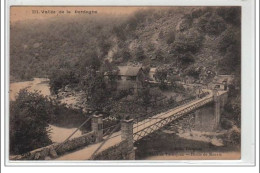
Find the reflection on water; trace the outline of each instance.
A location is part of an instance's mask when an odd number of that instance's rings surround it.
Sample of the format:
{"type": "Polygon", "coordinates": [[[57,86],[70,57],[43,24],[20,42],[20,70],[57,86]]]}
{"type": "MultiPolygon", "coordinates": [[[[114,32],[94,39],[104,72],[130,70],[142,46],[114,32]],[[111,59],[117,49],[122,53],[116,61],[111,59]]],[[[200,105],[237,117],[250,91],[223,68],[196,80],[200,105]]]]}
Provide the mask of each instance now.
{"type": "Polygon", "coordinates": [[[136,154],[136,159],[139,160],[180,160],[187,159],[185,160],[200,159],[240,159],[240,153],[238,147],[229,147],[221,145],[220,146],[212,144],[212,142],[204,139],[202,140],[199,139],[197,140],[181,137],[181,134],[165,132],[164,130],[159,130],[135,143],[135,147],[137,147],[136,154]]]}

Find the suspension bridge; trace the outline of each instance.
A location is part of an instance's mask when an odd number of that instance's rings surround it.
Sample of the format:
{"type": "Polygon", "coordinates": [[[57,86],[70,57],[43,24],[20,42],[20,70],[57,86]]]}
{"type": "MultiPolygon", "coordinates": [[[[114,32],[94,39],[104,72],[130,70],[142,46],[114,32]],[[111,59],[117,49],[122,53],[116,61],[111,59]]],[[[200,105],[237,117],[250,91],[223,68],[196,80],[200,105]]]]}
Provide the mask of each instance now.
{"type": "Polygon", "coordinates": [[[92,130],[96,137],[96,142],[87,146],[72,152],[66,153],[56,158],[56,160],[90,160],[94,159],[96,155],[110,149],[111,147],[120,145],[123,141],[127,141],[127,146],[126,144],[125,150],[127,150],[128,156],[126,156],[126,159],[134,159],[134,142],[139,140],[159,129],[176,120],[210,103],[213,103],[214,109],[213,115],[214,114],[215,127],[217,128],[220,120],[221,109],[222,109],[226,101],[227,97],[227,91],[222,91],[210,90],[204,89],[203,92],[207,94],[185,103],[179,106],[146,118],[140,121],[132,119],[122,121],[121,126],[121,130],[117,131],[120,126],[116,125],[110,133],[103,133],[104,131],[102,124],[102,116],[97,116],[92,118],[92,130]]]}

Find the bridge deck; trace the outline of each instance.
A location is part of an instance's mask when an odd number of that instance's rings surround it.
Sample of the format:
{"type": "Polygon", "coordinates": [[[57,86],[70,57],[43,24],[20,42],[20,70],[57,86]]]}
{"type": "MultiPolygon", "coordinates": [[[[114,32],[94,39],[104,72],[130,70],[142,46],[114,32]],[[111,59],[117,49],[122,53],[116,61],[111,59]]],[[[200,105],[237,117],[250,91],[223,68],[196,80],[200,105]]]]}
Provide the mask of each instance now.
{"type": "MultiPolygon", "coordinates": [[[[139,124],[135,123],[134,126],[133,133],[141,132],[142,131],[150,126],[155,124],[162,120],[163,119],[177,115],[178,113],[183,111],[191,107],[200,103],[206,104],[207,103],[212,101],[213,99],[213,95],[212,91],[208,91],[210,92],[210,94],[203,98],[195,100],[167,111],[156,115],[148,119],[146,119],[138,123],[139,124]]],[[[88,160],[99,146],[100,146],[101,142],[99,143],[93,144],[85,147],[85,148],[69,153],[57,158],[57,160],[88,160]]],[[[110,137],[102,147],[99,151],[100,152],[110,147],[120,143],[121,141],[121,133],[120,131],[112,134],[110,137]]],[[[149,134],[149,132],[145,134],[141,136],[143,137],[134,136],[134,140],[136,141],[149,134]]],[[[225,91],[219,91],[219,96],[227,92],[225,91]]],[[[195,109],[195,106],[193,109],[189,109],[189,112],[195,109]]],[[[157,130],[156,128],[152,131],[157,130]]],[[[152,132],[151,130],[150,133],[152,132]]],[[[105,136],[104,139],[106,138],[105,136]]]]}

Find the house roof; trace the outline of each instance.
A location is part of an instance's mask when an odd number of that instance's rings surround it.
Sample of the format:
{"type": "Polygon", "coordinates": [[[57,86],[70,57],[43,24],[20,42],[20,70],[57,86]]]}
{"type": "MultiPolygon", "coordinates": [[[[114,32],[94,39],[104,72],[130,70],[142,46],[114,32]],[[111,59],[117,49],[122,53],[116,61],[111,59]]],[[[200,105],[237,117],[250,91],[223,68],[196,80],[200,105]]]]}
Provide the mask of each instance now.
{"type": "Polygon", "coordinates": [[[138,72],[143,68],[140,67],[126,66],[118,66],[119,70],[118,75],[123,76],[137,76],[138,72]]]}

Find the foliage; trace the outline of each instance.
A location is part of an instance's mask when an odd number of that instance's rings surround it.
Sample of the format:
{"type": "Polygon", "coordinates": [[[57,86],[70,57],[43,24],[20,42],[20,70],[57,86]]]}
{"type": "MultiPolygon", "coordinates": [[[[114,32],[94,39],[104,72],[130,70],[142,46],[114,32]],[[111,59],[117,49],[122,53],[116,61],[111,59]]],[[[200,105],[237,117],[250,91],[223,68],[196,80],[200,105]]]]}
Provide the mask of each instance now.
{"type": "Polygon", "coordinates": [[[230,139],[232,145],[240,145],[241,143],[241,135],[240,131],[237,131],[233,130],[232,132],[231,130],[230,139]]]}
{"type": "Polygon", "coordinates": [[[188,66],[189,65],[190,65],[195,62],[195,59],[192,53],[190,52],[186,52],[188,53],[184,53],[177,55],[177,57],[180,63],[184,68],[188,66]]]}
{"type": "Polygon", "coordinates": [[[166,82],[168,71],[166,68],[162,67],[158,68],[157,68],[154,76],[156,80],[160,82],[162,85],[166,82]]]}
{"type": "Polygon", "coordinates": [[[113,55],[113,59],[115,63],[118,63],[127,62],[131,57],[130,51],[126,48],[122,48],[120,49],[113,55]]]}
{"type": "Polygon", "coordinates": [[[112,45],[110,41],[108,40],[107,36],[102,36],[99,38],[99,42],[98,45],[100,48],[101,52],[101,56],[106,56],[108,53],[112,45]]]}
{"type": "Polygon", "coordinates": [[[239,30],[232,29],[228,29],[222,35],[218,44],[218,48],[220,52],[224,55],[223,59],[221,59],[219,66],[221,68],[220,70],[224,71],[227,73],[235,72],[238,76],[240,76],[241,58],[241,38],[240,34],[241,34],[239,30]],[[232,64],[232,66],[229,65],[232,64]]]}
{"type": "Polygon", "coordinates": [[[139,90],[138,91],[138,96],[141,100],[143,105],[146,107],[150,104],[151,98],[152,98],[150,93],[150,89],[149,87],[145,87],[139,90]]]}
{"type": "Polygon", "coordinates": [[[111,48],[111,43],[108,37],[109,27],[115,25],[117,19],[112,17],[106,16],[99,17],[93,16],[92,18],[78,17],[76,21],[74,17],[70,18],[65,18],[61,17],[38,21],[31,20],[23,22],[12,23],[10,40],[11,44],[10,53],[10,72],[17,80],[27,80],[33,77],[47,77],[53,70],[67,68],[76,68],[80,69],[82,64],[82,66],[91,61],[91,57],[97,58],[99,56],[106,56],[107,51],[111,48]],[[91,56],[92,49],[96,51],[97,56],[91,56]]]}
{"type": "Polygon", "coordinates": [[[146,58],[146,56],[142,47],[140,46],[139,46],[136,51],[135,55],[137,60],[141,61],[146,58]]]}
{"type": "Polygon", "coordinates": [[[112,31],[116,36],[119,40],[124,41],[128,38],[127,37],[124,29],[122,25],[117,25],[119,26],[114,26],[112,30],[112,31]]]}
{"type": "Polygon", "coordinates": [[[189,29],[192,25],[193,20],[191,16],[189,14],[185,14],[187,15],[184,15],[182,20],[180,24],[179,25],[179,29],[181,32],[189,29]]]}
{"type": "Polygon", "coordinates": [[[175,33],[172,31],[170,31],[167,35],[166,39],[166,43],[169,45],[173,43],[175,40],[175,33]]]}
{"type": "Polygon", "coordinates": [[[164,54],[162,50],[160,49],[159,49],[155,51],[156,60],[160,61],[164,61],[165,57],[164,59],[164,54]]]}
{"type": "MultiPolygon", "coordinates": [[[[141,10],[129,15],[117,17],[112,15],[110,16],[97,15],[90,18],[86,17],[68,18],[55,18],[43,21],[28,21],[20,23],[11,24],[11,31],[10,40],[11,44],[10,53],[11,57],[10,62],[10,73],[13,80],[28,80],[34,77],[46,77],[56,73],[57,69],[72,71],[76,77],[80,77],[84,76],[86,67],[96,63],[96,71],[103,60],[109,57],[109,52],[113,51],[115,47],[119,47],[113,57],[114,63],[120,64],[124,64],[130,61],[143,61],[149,56],[154,55],[160,46],[164,53],[163,57],[165,61],[160,62],[156,61],[152,62],[157,64],[170,63],[174,61],[176,57],[183,57],[184,70],[187,65],[185,58],[188,57],[188,61],[193,62],[190,58],[192,56],[182,56],[190,52],[196,58],[201,48],[203,49],[203,34],[210,33],[214,39],[220,35],[225,28],[237,28],[241,25],[237,25],[235,21],[241,17],[240,7],[214,7],[202,8],[186,8],[184,11],[178,8],[171,8],[164,10],[156,9],[141,10]],[[180,18],[185,23],[187,23],[187,27],[182,31],[176,31],[175,27],[180,22],[180,18]],[[159,40],[152,43],[150,37],[159,31],[149,30],[151,28],[160,29],[159,34],[159,40]],[[142,43],[137,50],[129,45],[138,37],[142,43]],[[174,52],[174,56],[168,53],[169,51],[174,52]],[[157,24],[163,24],[161,28],[157,24]]],[[[221,49],[226,49],[230,43],[224,44],[221,49]]],[[[220,65],[226,71],[227,67],[220,65]]],[[[228,29],[230,33],[233,31],[228,29]]]]}
{"type": "Polygon", "coordinates": [[[222,17],[223,19],[229,23],[234,24],[232,25],[240,26],[241,24],[241,7],[221,7],[223,8],[219,8],[216,10],[218,15],[222,17]]]}
{"type": "Polygon", "coordinates": [[[194,53],[198,52],[199,48],[200,49],[203,42],[203,38],[202,34],[195,30],[191,30],[186,32],[180,33],[176,36],[175,42],[173,44],[173,50],[178,53],[180,53],[180,54],[189,52],[194,53]]]}
{"type": "Polygon", "coordinates": [[[203,32],[212,35],[218,35],[223,32],[226,28],[226,26],[223,20],[219,16],[212,13],[207,13],[205,14],[199,18],[199,21],[197,25],[198,29],[203,32]]]}
{"type": "Polygon", "coordinates": [[[183,93],[185,91],[185,87],[184,89],[183,85],[176,83],[175,84],[173,88],[174,91],[178,93],[183,93]]]}
{"type": "Polygon", "coordinates": [[[20,154],[25,153],[34,149],[42,147],[50,144],[51,142],[49,138],[48,123],[50,120],[50,115],[53,113],[51,108],[51,104],[48,99],[42,96],[37,92],[31,93],[26,90],[20,90],[20,91],[16,100],[10,103],[10,154],[20,154]]]}
{"type": "Polygon", "coordinates": [[[235,147],[233,146],[239,146],[241,143],[241,134],[240,130],[239,130],[235,127],[232,128],[226,133],[222,136],[223,141],[225,144],[226,145],[235,147]]]}
{"type": "Polygon", "coordinates": [[[50,89],[52,93],[57,94],[59,89],[63,88],[68,85],[75,85],[79,83],[79,76],[76,75],[74,71],[70,71],[69,69],[64,69],[60,70],[57,70],[52,73],[49,77],[50,81],[50,89]]]}
{"type": "Polygon", "coordinates": [[[131,117],[134,118],[136,118],[134,117],[139,115],[137,114],[142,114],[144,111],[145,113],[144,106],[141,105],[140,102],[137,101],[137,98],[132,98],[134,99],[124,99],[120,101],[115,102],[113,105],[112,109],[110,111],[110,116],[118,120],[119,120],[131,117]]]}
{"type": "Polygon", "coordinates": [[[155,87],[151,88],[150,89],[149,93],[151,96],[150,95],[151,99],[152,100],[155,102],[161,97],[163,96],[163,95],[162,91],[158,88],[153,88],[155,87]]]}
{"type": "Polygon", "coordinates": [[[90,107],[94,110],[102,110],[102,108],[107,102],[110,95],[105,82],[103,73],[95,71],[93,68],[88,68],[87,71],[86,75],[83,78],[82,83],[81,81],[81,86],[84,92],[86,93],[87,97],[87,102],[90,107]]]}
{"type": "Polygon", "coordinates": [[[199,79],[201,72],[201,68],[196,68],[193,66],[189,67],[186,71],[186,74],[193,77],[193,78],[198,79],[199,79]]]}

